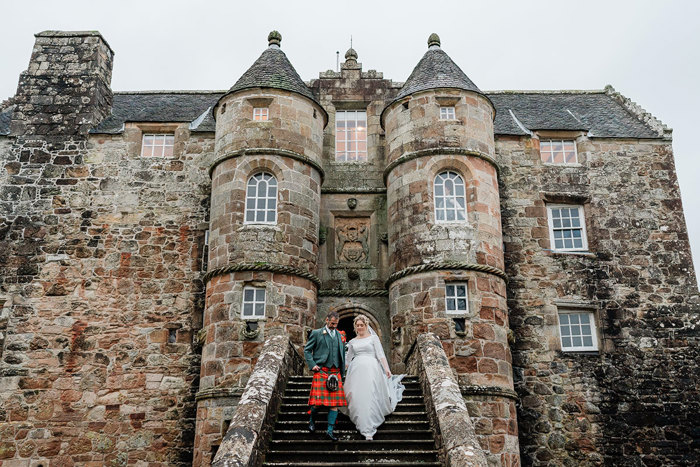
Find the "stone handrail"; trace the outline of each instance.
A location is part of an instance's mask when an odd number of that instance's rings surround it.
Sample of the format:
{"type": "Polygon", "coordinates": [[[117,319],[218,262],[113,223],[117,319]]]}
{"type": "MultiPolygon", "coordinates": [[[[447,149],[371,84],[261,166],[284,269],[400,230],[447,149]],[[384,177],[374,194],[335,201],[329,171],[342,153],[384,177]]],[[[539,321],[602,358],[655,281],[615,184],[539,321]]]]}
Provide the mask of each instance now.
{"type": "Polygon", "coordinates": [[[261,353],[234,413],[228,431],[224,437],[212,464],[213,467],[251,467],[260,465],[262,461],[261,454],[267,451],[266,444],[271,437],[274,420],[279,409],[283,393],[289,376],[302,373],[304,366],[304,361],[295,349],[286,335],[271,336],[264,344],[261,353]]]}
{"type": "Polygon", "coordinates": [[[436,440],[443,465],[453,467],[487,467],[487,462],[476,436],[472,422],[458,384],[455,379],[439,338],[433,332],[419,335],[406,360],[408,373],[418,375],[423,390],[430,423],[437,435],[436,440]]]}

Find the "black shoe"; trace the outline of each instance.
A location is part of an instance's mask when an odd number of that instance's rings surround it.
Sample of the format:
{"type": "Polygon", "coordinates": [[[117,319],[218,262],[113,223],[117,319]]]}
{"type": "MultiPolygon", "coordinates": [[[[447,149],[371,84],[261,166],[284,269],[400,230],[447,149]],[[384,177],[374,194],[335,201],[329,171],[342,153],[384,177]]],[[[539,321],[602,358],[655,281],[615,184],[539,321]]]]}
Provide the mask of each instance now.
{"type": "Polygon", "coordinates": [[[326,434],[327,437],[331,440],[335,442],[339,441],[338,440],[338,438],[334,435],[332,431],[327,431],[326,434]]]}
{"type": "Polygon", "coordinates": [[[308,430],[311,432],[315,432],[316,428],[314,420],[310,420],[308,426],[308,430]]]}

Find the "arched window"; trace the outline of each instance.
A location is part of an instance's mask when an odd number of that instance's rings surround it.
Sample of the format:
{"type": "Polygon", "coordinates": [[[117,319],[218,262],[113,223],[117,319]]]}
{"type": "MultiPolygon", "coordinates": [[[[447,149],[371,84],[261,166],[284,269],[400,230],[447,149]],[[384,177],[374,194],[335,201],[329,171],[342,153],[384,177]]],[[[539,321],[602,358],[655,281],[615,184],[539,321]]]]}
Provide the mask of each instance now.
{"type": "Polygon", "coordinates": [[[277,201],[277,180],[273,175],[263,172],[255,175],[250,178],[247,185],[246,198],[245,223],[261,223],[272,224],[276,223],[277,201]]]}
{"type": "Polygon", "coordinates": [[[435,218],[436,222],[454,222],[466,220],[466,210],[465,183],[461,176],[455,172],[451,171],[446,171],[439,174],[435,177],[434,188],[435,218]]]}

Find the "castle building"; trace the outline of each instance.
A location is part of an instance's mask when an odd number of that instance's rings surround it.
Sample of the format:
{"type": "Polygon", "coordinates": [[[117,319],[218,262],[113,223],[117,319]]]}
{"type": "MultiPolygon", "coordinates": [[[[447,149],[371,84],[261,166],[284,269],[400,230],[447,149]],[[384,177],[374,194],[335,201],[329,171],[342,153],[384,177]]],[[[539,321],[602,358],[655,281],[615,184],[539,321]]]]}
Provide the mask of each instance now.
{"type": "MultiPolygon", "coordinates": [[[[353,337],[352,321],[357,314],[367,314],[382,341],[394,373],[413,373],[421,382],[442,464],[504,466],[697,465],[700,450],[698,348],[700,302],[674,164],[670,129],[609,86],[599,91],[481,91],[442,48],[438,35],[430,35],[427,51],[404,83],[391,81],[375,70],[364,71],[352,47],[339,68],[304,83],[281,48],[281,35],[273,30],[263,53],[228,91],[113,92],[110,87],[113,51],[98,32],[47,31],[37,34],[28,69],[21,73],[16,95],[0,107],[0,467],[67,465],[253,465],[264,457],[274,411],[241,413],[265,373],[262,354],[275,338],[286,338],[293,357],[331,310],[340,313],[340,327],[353,337]],[[244,433],[236,420],[261,420],[266,428],[251,434],[258,452],[247,463],[228,461],[244,433]],[[431,364],[448,368],[444,385],[457,387],[459,400],[442,413],[431,364]],[[455,412],[465,427],[459,435],[444,429],[455,412]],[[434,339],[433,360],[420,360],[427,339],[434,339]],[[472,439],[478,453],[462,449],[459,439],[472,439]]],[[[286,386],[290,367],[273,378],[273,393],[286,386]]]]}

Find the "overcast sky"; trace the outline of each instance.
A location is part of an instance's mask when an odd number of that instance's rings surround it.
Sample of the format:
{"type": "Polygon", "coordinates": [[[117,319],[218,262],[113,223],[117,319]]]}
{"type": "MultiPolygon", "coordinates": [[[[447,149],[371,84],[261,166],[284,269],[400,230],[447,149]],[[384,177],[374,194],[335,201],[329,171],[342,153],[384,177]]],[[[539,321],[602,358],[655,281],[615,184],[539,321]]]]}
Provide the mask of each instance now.
{"type": "Polygon", "coordinates": [[[519,89],[601,89],[609,83],[673,129],[675,160],[697,271],[700,267],[700,163],[697,155],[700,103],[700,2],[694,1],[466,1],[298,1],[126,1],[26,1],[3,2],[0,41],[3,47],[0,70],[0,101],[15,94],[19,73],[26,69],[34,41],[33,34],[45,30],[99,30],[115,52],[112,88],[116,91],[137,90],[228,89],[265,49],[267,33],[274,28],[283,34],[282,48],[304,80],[315,78],[320,71],[336,68],[336,50],[343,56],[350,44],[350,35],[364,69],[376,69],[394,81],[404,81],[426,50],[428,34],[438,32],[445,51],[482,90],[519,89]]]}

